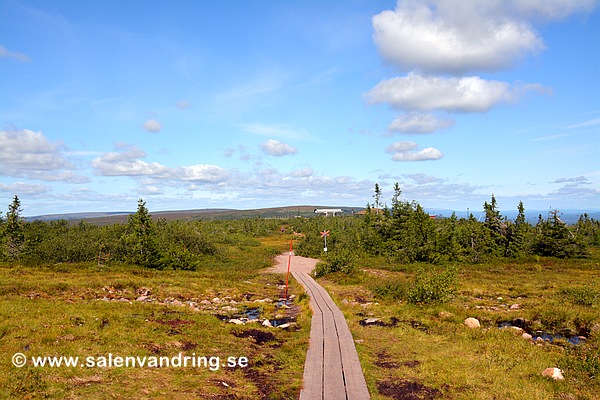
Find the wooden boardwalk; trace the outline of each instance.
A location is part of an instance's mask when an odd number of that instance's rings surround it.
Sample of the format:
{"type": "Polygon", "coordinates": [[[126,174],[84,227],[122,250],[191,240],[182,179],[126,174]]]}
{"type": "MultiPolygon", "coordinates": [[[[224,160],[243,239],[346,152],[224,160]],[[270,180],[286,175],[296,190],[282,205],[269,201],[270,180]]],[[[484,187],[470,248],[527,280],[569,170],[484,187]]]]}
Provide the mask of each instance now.
{"type": "MultiPolygon", "coordinates": [[[[310,338],[303,377],[303,387],[300,394],[300,400],[365,400],[370,398],[354,342],[346,321],[341,311],[335,304],[329,295],[309,274],[311,268],[307,268],[307,264],[314,266],[317,260],[308,259],[294,256],[292,260],[292,275],[305,289],[310,298],[310,302],[313,313],[311,325],[310,338]],[[301,268],[295,268],[300,264],[301,268]]],[[[282,263],[287,267],[288,256],[278,256],[278,266],[276,272],[283,272],[282,263]]]]}

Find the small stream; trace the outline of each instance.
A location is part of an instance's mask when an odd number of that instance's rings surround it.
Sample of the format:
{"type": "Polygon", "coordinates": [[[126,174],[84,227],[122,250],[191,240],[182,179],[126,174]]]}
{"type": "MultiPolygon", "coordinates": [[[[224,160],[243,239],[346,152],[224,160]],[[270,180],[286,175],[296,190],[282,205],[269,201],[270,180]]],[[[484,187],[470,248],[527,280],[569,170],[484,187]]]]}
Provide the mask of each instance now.
{"type": "Polygon", "coordinates": [[[518,319],[511,321],[501,321],[497,323],[497,327],[501,329],[504,328],[511,328],[513,327],[522,329],[525,332],[532,336],[533,341],[540,339],[546,342],[553,343],[556,341],[566,342],[576,346],[585,343],[587,337],[576,335],[565,335],[557,333],[552,333],[541,331],[533,331],[529,329],[526,323],[523,319],[518,319]]]}

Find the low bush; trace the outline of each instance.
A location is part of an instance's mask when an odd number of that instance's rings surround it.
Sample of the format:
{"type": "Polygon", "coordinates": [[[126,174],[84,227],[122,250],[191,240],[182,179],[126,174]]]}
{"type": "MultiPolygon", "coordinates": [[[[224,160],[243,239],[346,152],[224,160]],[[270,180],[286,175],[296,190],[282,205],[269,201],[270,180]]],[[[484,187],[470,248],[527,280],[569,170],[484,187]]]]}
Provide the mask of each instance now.
{"type": "Polygon", "coordinates": [[[429,269],[421,268],[417,271],[414,282],[409,290],[407,297],[408,302],[414,304],[430,304],[445,303],[450,300],[455,290],[457,272],[457,268],[453,266],[441,271],[434,269],[429,269]]]}

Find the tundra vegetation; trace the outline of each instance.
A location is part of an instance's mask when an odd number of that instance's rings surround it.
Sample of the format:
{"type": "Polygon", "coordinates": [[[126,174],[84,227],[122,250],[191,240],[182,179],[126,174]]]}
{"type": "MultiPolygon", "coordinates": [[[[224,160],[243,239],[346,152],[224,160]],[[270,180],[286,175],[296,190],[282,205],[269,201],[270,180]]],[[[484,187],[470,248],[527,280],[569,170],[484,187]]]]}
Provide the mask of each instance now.
{"type": "Polygon", "coordinates": [[[600,223],[584,214],[575,225],[564,225],[557,210],[539,218],[535,226],[527,222],[523,202],[514,221],[501,215],[494,196],[482,206],[486,217],[480,222],[472,216],[432,219],[416,201],[403,201],[400,187],[396,183],[390,208],[384,205],[379,185],[375,187],[374,204],[368,204],[364,215],[294,219],[252,219],[217,221],[169,221],[151,218],[143,199],[126,223],[101,226],[86,222],[24,222],[17,195],[0,221],[0,346],[6,359],[0,363],[0,398],[76,398],[165,397],[229,399],[281,399],[298,397],[309,332],[310,312],[301,288],[292,280],[290,293],[297,295],[292,307],[298,324],[288,331],[255,324],[239,326],[223,322],[214,315],[258,306],[265,317],[291,313],[274,302],[256,303],[252,300],[281,297],[282,277],[261,273],[293,238],[297,254],[321,259],[314,274],[344,312],[354,335],[372,399],[429,398],[480,398],[593,399],[600,390],[600,312],[600,223]],[[212,370],[205,368],[36,368],[29,364],[16,369],[9,358],[18,351],[30,356],[163,355],[246,356],[250,366],[212,370]],[[541,375],[547,367],[562,368],[565,379],[557,382],[541,375]],[[468,317],[478,318],[482,327],[472,330],[462,323],[468,317]],[[326,254],[319,232],[329,229],[326,254]],[[524,333],[549,339],[535,341],[522,337],[524,333]],[[138,295],[153,301],[137,301],[138,295]]]}

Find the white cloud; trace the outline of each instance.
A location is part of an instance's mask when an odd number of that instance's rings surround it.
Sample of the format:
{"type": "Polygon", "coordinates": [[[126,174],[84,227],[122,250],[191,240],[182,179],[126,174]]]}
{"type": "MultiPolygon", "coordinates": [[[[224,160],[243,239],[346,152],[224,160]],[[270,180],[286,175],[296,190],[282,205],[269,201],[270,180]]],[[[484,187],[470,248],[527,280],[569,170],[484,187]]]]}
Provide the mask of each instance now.
{"type": "Polygon", "coordinates": [[[440,118],[433,114],[429,113],[408,112],[401,115],[397,118],[389,125],[388,130],[391,133],[414,133],[421,134],[430,133],[439,130],[448,128],[454,125],[455,121],[452,119],[446,119],[440,118]]]}
{"type": "Polygon", "coordinates": [[[407,174],[403,176],[410,178],[413,181],[418,185],[431,184],[441,184],[445,182],[445,179],[429,175],[422,173],[417,173],[413,174],[407,174]]]}
{"type": "Polygon", "coordinates": [[[487,0],[483,1],[469,0],[465,1],[447,0],[398,1],[395,10],[386,10],[372,17],[374,32],[373,38],[382,57],[406,71],[417,70],[432,73],[464,74],[473,71],[493,71],[510,67],[518,60],[527,54],[536,53],[545,48],[542,38],[531,22],[545,22],[565,18],[575,13],[591,11],[596,5],[595,0],[487,0]]]}
{"type": "Polygon", "coordinates": [[[561,19],[565,18],[576,13],[584,13],[592,11],[597,6],[597,0],[592,0],[512,0],[510,3],[522,17],[547,20],[547,21],[561,19]]]}
{"type": "Polygon", "coordinates": [[[279,156],[292,155],[297,153],[297,149],[287,144],[280,142],[276,140],[270,139],[263,143],[261,147],[263,152],[266,154],[274,156],[279,156]]]}
{"type": "Polygon", "coordinates": [[[427,72],[460,74],[475,70],[495,70],[510,67],[516,58],[528,53],[538,51],[544,47],[541,37],[526,21],[499,13],[494,1],[477,2],[473,1],[452,2],[444,1],[400,1],[394,11],[387,10],[373,17],[374,39],[382,56],[405,70],[415,69],[427,72]]]}
{"type": "Polygon", "coordinates": [[[25,54],[8,50],[5,46],[1,45],[0,46],[0,58],[11,58],[19,60],[19,61],[26,62],[30,61],[29,57],[25,54]]]}
{"type": "Polygon", "coordinates": [[[157,121],[153,119],[149,119],[143,124],[143,128],[148,131],[154,133],[158,132],[162,129],[162,125],[157,121]]]}
{"type": "Polygon", "coordinates": [[[414,142],[396,142],[386,148],[386,152],[390,153],[394,153],[405,152],[416,149],[418,146],[418,144],[414,142]]]}
{"type": "Polygon", "coordinates": [[[215,165],[205,164],[198,164],[192,166],[180,167],[175,170],[174,177],[177,179],[181,179],[185,181],[208,182],[219,182],[224,180],[229,175],[227,171],[220,167],[215,165]]]}
{"type": "Polygon", "coordinates": [[[392,160],[405,162],[414,161],[423,161],[440,159],[444,156],[440,151],[434,148],[430,147],[420,150],[415,150],[418,148],[418,144],[413,142],[397,142],[387,147],[386,152],[392,154],[392,160]]]}
{"type": "Polygon", "coordinates": [[[140,159],[146,157],[145,152],[135,146],[120,144],[115,152],[109,152],[93,160],[92,165],[96,170],[97,174],[105,176],[124,176],[150,178],[156,180],[168,181],[170,185],[185,182],[201,182],[214,183],[222,181],[228,176],[228,172],[222,168],[215,165],[205,164],[200,164],[189,166],[172,167],[166,166],[156,162],[149,163],[140,159]]]}
{"type": "Polygon", "coordinates": [[[572,125],[566,126],[567,129],[573,129],[585,127],[592,127],[600,125],[600,118],[596,118],[594,119],[588,120],[583,122],[572,125]]]}
{"type": "Polygon", "coordinates": [[[312,168],[308,167],[305,168],[293,171],[292,173],[292,177],[295,177],[306,178],[314,175],[314,171],[312,168]]]}
{"type": "Polygon", "coordinates": [[[51,190],[50,188],[44,185],[37,183],[33,184],[22,182],[15,182],[11,184],[0,183],[0,191],[5,192],[11,193],[19,195],[38,195],[50,192],[51,190]]]}
{"type": "Polygon", "coordinates": [[[583,184],[588,185],[586,184],[591,184],[587,177],[583,176],[577,176],[579,177],[567,178],[560,178],[550,183],[560,183],[577,184],[575,185],[583,184]]]}
{"type": "Polygon", "coordinates": [[[483,80],[477,76],[460,78],[426,77],[411,72],[409,75],[382,81],[366,94],[367,99],[373,104],[386,103],[397,109],[403,110],[424,111],[440,110],[463,113],[474,112],[483,112],[487,111],[499,103],[512,101],[522,92],[537,87],[525,86],[515,89],[505,82],[483,80]]]}
{"type": "Polygon", "coordinates": [[[296,131],[288,128],[276,125],[269,125],[257,123],[253,123],[251,124],[242,124],[236,125],[240,128],[247,132],[258,135],[263,136],[284,138],[288,139],[303,140],[311,139],[312,137],[310,134],[302,133],[296,131]]]}
{"type": "Polygon", "coordinates": [[[62,143],[52,143],[40,132],[23,129],[22,130],[0,131],[0,175],[50,181],[62,181],[72,183],[81,183],[90,181],[87,177],[71,172],[75,168],[65,157],[62,143]]]}

